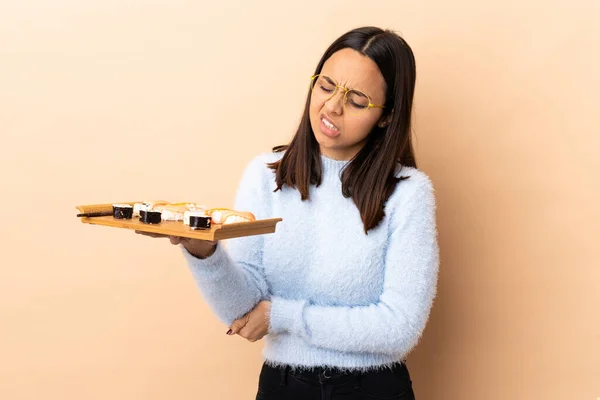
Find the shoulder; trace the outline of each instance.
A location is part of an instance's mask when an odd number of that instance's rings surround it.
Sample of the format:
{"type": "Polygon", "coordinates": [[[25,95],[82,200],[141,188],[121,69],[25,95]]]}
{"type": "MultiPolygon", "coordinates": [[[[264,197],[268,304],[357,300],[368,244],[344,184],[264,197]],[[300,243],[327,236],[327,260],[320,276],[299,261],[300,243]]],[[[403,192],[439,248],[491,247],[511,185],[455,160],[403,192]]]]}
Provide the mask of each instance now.
{"type": "Polygon", "coordinates": [[[386,205],[386,214],[389,213],[391,218],[396,218],[400,216],[406,216],[414,212],[429,212],[436,208],[435,189],[432,180],[425,172],[419,169],[399,164],[395,175],[397,178],[404,177],[408,178],[398,182],[394,191],[390,197],[386,205]]]}
{"type": "Polygon", "coordinates": [[[245,162],[241,179],[238,186],[235,199],[235,208],[242,210],[251,210],[259,218],[265,218],[269,215],[268,210],[268,200],[275,187],[274,171],[268,167],[269,163],[277,161],[282,155],[282,153],[269,153],[265,152],[257,155],[245,162]]]}
{"type": "Polygon", "coordinates": [[[255,156],[246,163],[242,175],[242,184],[253,185],[261,185],[259,186],[267,185],[271,182],[274,182],[274,171],[267,165],[277,161],[283,156],[283,152],[274,153],[272,152],[264,152],[255,156]]]}
{"type": "Polygon", "coordinates": [[[403,192],[406,194],[421,192],[433,192],[434,188],[433,183],[429,176],[423,171],[417,168],[398,164],[395,176],[398,178],[408,177],[399,182],[394,193],[403,192]]]}
{"type": "Polygon", "coordinates": [[[257,155],[249,162],[248,167],[255,166],[253,167],[259,169],[262,168],[268,168],[267,164],[275,162],[279,160],[283,157],[284,153],[283,151],[279,152],[263,152],[257,155]]]}
{"type": "Polygon", "coordinates": [[[266,175],[267,172],[272,171],[268,166],[268,164],[275,162],[282,158],[283,152],[274,153],[272,152],[264,152],[260,153],[249,160],[246,164],[244,168],[244,175],[252,174],[255,177],[266,175]]]}

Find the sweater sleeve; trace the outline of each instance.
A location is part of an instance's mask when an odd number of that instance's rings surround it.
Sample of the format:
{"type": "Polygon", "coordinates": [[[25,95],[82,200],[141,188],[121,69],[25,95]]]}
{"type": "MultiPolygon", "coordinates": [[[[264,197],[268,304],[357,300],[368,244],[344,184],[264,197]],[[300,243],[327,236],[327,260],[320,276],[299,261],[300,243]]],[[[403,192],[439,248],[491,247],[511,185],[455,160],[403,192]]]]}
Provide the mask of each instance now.
{"type": "MultiPolygon", "coordinates": [[[[230,324],[251,310],[258,302],[267,297],[268,287],[263,272],[262,260],[263,248],[263,235],[256,235],[227,240],[227,245],[225,249],[221,240],[218,244],[215,253],[206,259],[199,259],[193,256],[182,247],[184,256],[187,261],[197,286],[203,297],[217,317],[226,324],[230,324]]],[[[234,209],[253,212],[257,219],[269,218],[269,207],[265,191],[269,189],[265,174],[269,172],[262,157],[257,157],[246,167],[236,194],[234,205],[234,209]]]]}
{"type": "Polygon", "coordinates": [[[377,302],[369,305],[352,307],[340,306],[326,306],[310,304],[303,300],[293,300],[276,297],[272,298],[269,333],[276,333],[286,331],[301,337],[310,344],[322,348],[348,352],[393,353],[407,354],[418,342],[425,327],[436,292],[439,263],[439,254],[435,216],[435,199],[431,183],[427,177],[424,184],[418,186],[406,206],[409,211],[406,218],[398,223],[390,235],[385,257],[385,270],[383,291],[377,302]]]}

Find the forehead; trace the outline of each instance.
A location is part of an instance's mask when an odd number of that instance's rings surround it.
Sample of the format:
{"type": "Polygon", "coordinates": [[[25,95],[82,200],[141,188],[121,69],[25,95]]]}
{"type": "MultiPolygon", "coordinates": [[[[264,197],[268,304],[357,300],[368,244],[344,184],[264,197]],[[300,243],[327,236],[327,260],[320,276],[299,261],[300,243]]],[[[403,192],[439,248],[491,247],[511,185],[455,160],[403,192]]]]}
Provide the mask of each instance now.
{"type": "Polygon", "coordinates": [[[366,92],[371,96],[383,97],[385,92],[385,81],[379,69],[373,60],[352,49],[347,48],[335,52],[324,64],[320,74],[329,76],[336,80],[340,85],[345,86],[349,88],[362,90],[366,92]]]}

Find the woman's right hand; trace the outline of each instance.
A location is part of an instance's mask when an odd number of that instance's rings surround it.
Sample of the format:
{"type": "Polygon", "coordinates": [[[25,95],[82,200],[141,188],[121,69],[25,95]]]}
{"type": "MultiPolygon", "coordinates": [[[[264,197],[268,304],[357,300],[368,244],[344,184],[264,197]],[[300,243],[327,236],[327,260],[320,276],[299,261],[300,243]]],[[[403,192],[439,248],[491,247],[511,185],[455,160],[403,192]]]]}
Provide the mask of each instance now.
{"type": "Polygon", "coordinates": [[[197,258],[203,259],[211,256],[215,252],[218,241],[210,241],[197,239],[193,239],[184,237],[172,236],[139,231],[134,231],[138,234],[145,236],[156,238],[169,238],[172,245],[178,245],[180,244],[192,255],[197,258]]]}

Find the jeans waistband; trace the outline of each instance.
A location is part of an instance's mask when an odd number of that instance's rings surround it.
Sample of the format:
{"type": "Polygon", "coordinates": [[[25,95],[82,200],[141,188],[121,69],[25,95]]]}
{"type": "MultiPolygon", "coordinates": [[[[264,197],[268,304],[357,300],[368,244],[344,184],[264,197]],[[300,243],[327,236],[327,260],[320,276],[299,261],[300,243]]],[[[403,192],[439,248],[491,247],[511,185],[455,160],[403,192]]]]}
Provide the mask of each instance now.
{"type": "MultiPolygon", "coordinates": [[[[290,366],[280,366],[278,367],[284,375],[289,375],[311,381],[336,380],[345,379],[351,377],[358,378],[365,375],[376,373],[376,369],[364,371],[360,370],[348,370],[332,367],[313,367],[309,369],[298,368],[294,368],[290,366]]],[[[403,367],[404,363],[403,362],[399,362],[386,367],[393,369],[403,367]]]]}

